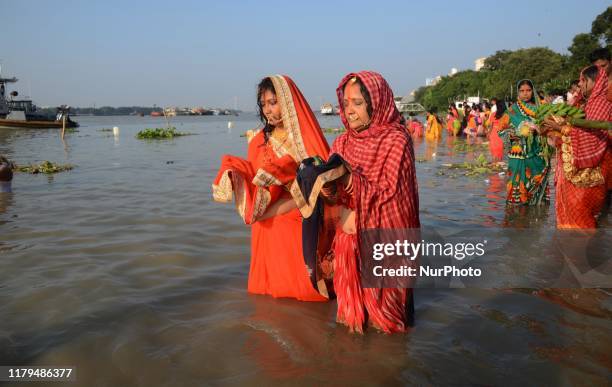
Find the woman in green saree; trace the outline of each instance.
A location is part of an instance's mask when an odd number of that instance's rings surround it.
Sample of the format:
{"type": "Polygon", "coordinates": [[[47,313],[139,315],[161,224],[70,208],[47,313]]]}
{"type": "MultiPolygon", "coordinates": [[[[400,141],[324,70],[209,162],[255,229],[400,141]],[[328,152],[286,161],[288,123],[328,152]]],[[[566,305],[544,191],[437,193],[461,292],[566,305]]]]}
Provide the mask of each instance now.
{"type": "Polygon", "coordinates": [[[537,205],[549,201],[549,193],[548,184],[550,168],[551,148],[548,144],[545,136],[541,136],[535,123],[536,110],[540,103],[533,84],[530,80],[525,79],[518,82],[517,88],[518,92],[517,102],[508,110],[510,121],[510,127],[500,133],[503,137],[508,148],[508,174],[506,203],[516,205],[537,205]]]}

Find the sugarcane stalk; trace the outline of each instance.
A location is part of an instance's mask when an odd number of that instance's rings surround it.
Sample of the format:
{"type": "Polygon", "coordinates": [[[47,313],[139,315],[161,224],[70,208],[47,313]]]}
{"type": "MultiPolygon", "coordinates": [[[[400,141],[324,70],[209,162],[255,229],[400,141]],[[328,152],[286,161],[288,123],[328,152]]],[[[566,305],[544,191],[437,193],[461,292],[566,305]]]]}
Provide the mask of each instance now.
{"type": "Polygon", "coordinates": [[[608,130],[608,131],[612,130],[612,121],[600,121],[590,120],[579,118],[569,118],[568,121],[571,125],[579,127],[582,129],[593,130],[608,130]]]}

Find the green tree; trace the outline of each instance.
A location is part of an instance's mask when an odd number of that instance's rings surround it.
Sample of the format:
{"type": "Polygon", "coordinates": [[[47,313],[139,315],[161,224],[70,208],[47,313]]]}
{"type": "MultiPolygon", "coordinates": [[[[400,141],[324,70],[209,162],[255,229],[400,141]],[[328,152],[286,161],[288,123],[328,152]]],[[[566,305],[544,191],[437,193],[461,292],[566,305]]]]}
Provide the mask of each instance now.
{"type": "Polygon", "coordinates": [[[592,24],[591,33],[599,40],[603,41],[608,47],[612,46],[612,6],[607,8],[604,12],[596,17],[592,24]]]}
{"type": "Polygon", "coordinates": [[[509,56],[512,54],[512,51],[506,50],[502,50],[496,52],[496,53],[485,59],[485,61],[483,69],[487,70],[494,71],[501,69],[509,56]]]}
{"type": "Polygon", "coordinates": [[[536,47],[512,51],[508,50],[499,50],[485,60],[484,68],[477,72],[469,70],[460,72],[452,76],[444,77],[434,86],[419,89],[416,94],[415,99],[429,109],[445,110],[450,101],[479,94],[485,97],[516,98],[516,83],[522,79],[529,79],[533,81],[537,89],[558,93],[568,86],[570,81],[577,78],[580,70],[589,63],[589,57],[593,50],[600,48],[600,40],[605,40],[609,46],[612,41],[612,7],[608,7],[605,12],[597,16],[593,23],[591,33],[581,33],[575,36],[568,50],[571,55],[563,55],[544,47],[536,47]]]}
{"type": "Polygon", "coordinates": [[[596,49],[601,48],[597,37],[592,34],[582,33],[575,36],[570,47],[568,49],[571,54],[568,62],[570,73],[579,72],[584,67],[590,64],[590,54],[596,49]]]}

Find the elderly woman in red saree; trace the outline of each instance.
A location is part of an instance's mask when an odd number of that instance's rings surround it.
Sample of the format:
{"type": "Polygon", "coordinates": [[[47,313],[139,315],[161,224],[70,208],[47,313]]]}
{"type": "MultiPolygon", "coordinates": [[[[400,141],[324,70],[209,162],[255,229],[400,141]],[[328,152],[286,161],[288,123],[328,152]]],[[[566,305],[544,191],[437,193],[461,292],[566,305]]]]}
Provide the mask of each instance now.
{"type": "Polygon", "coordinates": [[[329,147],[309,105],[293,81],[287,76],[275,75],[263,79],[259,85],[257,94],[260,117],[265,127],[252,137],[249,143],[247,160],[227,155],[223,157],[221,167],[212,187],[214,200],[221,202],[230,202],[234,200],[239,214],[247,225],[251,226],[251,262],[247,289],[251,293],[294,298],[305,301],[324,301],[329,299],[325,289],[315,288],[310,271],[305,263],[302,250],[302,218],[289,192],[289,188],[295,179],[297,167],[301,160],[316,155],[325,157],[329,152],[329,147]]]}
{"type": "MultiPolygon", "coordinates": [[[[350,170],[337,185],[338,201],[343,207],[340,223],[333,242],[334,260],[334,288],[338,301],[337,321],[347,325],[350,331],[362,332],[367,322],[385,333],[404,332],[408,330],[414,313],[412,292],[411,288],[363,288],[360,275],[359,239],[362,231],[377,229],[416,229],[420,228],[418,194],[412,140],[400,123],[400,114],[395,106],[391,88],[380,74],[368,71],[349,74],[342,79],[337,90],[340,107],[340,114],[347,131],[335,140],[330,153],[340,155],[350,170]]],[[[322,193],[329,198],[329,191],[322,193]]]]}
{"type": "MultiPolygon", "coordinates": [[[[610,149],[610,139],[605,130],[588,130],[578,127],[574,127],[546,119],[545,124],[547,128],[556,129],[556,133],[561,133],[561,140],[556,136],[557,154],[557,164],[555,176],[557,228],[566,229],[591,229],[597,227],[597,217],[605,203],[607,192],[610,188],[612,173],[612,155],[610,149]]],[[[607,100],[608,79],[606,71],[595,66],[586,67],[581,73],[579,82],[583,97],[587,98],[584,108],[586,120],[598,121],[612,121],[612,103],[607,100]]]]}

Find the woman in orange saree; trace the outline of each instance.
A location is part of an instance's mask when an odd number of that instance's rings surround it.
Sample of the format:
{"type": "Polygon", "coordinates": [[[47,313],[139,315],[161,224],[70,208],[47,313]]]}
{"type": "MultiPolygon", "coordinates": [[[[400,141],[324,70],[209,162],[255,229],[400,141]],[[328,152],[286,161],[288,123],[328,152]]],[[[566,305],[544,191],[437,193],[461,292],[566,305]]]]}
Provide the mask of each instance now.
{"type": "Polygon", "coordinates": [[[457,134],[457,129],[459,128],[460,124],[458,121],[460,120],[459,112],[454,104],[449,105],[449,106],[446,125],[449,136],[456,136],[457,134]]]}
{"type": "MultiPolygon", "coordinates": [[[[592,229],[597,227],[597,217],[604,205],[612,174],[612,155],[610,149],[610,138],[604,130],[586,130],[568,125],[560,126],[554,122],[544,121],[546,125],[562,133],[561,140],[557,138],[556,145],[558,149],[557,156],[557,165],[555,173],[556,200],[555,204],[557,224],[558,229],[592,229]]],[[[583,94],[587,99],[584,109],[587,120],[612,121],[612,103],[607,100],[608,78],[605,70],[592,66],[581,71],[579,83],[583,94]]]]}
{"type": "Polygon", "coordinates": [[[492,158],[496,161],[501,161],[503,158],[504,148],[503,141],[499,135],[499,132],[509,127],[510,122],[508,114],[506,112],[506,106],[504,100],[496,100],[496,107],[495,112],[491,112],[489,119],[491,130],[489,138],[489,147],[492,158]]]}
{"type": "Polygon", "coordinates": [[[263,79],[258,87],[258,103],[264,128],[252,137],[249,143],[247,160],[228,155],[223,156],[221,167],[212,187],[214,200],[220,202],[230,202],[234,200],[238,212],[246,224],[251,226],[251,262],[247,287],[250,293],[271,295],[275,297],[289,297],[304,301],[327,301],[327,291],[315,289],[302,253],[302,218],[288,189],[295,179],[297,167],[301,160],[311,156],[327,157],[330,149],[309,105],[293,81],[287,76],[275,75],[263,79]]]}

